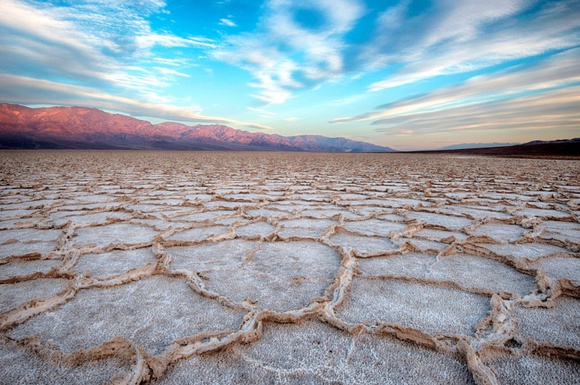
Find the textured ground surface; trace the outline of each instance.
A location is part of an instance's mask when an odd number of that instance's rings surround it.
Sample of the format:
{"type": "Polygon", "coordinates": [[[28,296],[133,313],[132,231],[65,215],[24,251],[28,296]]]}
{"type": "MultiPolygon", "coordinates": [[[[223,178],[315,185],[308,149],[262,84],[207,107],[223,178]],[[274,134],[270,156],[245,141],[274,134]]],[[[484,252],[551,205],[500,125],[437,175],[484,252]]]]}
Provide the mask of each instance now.
{"type": "Polygon", "coordinates": [[[0,152],[0,383],[167,384],[201,383],[360,384],[444,383],[449,384],[577,384],[580,378],[580,161],[508,159],[443,155],[139,152],[48,152],[0,152]]]}

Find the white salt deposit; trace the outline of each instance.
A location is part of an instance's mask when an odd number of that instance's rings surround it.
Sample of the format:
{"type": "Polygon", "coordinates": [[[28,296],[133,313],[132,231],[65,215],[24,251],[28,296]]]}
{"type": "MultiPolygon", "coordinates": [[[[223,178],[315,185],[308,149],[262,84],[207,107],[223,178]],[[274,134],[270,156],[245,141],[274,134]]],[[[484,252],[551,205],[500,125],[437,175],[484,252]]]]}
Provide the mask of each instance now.
{"type": "Polygon", "coordinates": [[[578,378],[580,270],[579,180],[580,168],[578,161],[397,154],[323,154],[172,152],[0,152],[0,346],[0,383],[58,383],[117,384],[246,383],[365,383],[386,384],[548,383],[575,384],[578,378]]]}
{"type": "Polygon", "coordinates": [[[44,340],[51,340],[65,353],[88,347],[94,347],[110,340],[117,336],[134,339],[137,344],[142,345],[153,354],[159,354],[176,339],[195,335],[204,331],[219,331],[239,328],[242,313],[224,307],[216,302],[194,293],[184,281],[160,276],[155,276],[129,284],[106,288],[99,288],[80,290],[72,301],[53,311],[45,313],[10,331],[9,335],[13,338],[20,338],[30,335],[38,335],[44,340]],[[70,329],[77,331],[70,334],[70,329]]]}
{"type": "Polygon", "coordinates": [[[396,280],[392,281],[377,280],[361,278],[355,278],[352,285],[351,291],[343,306],[339,309],[338,316],[353,324],[362,323],[373,323],[377,320],[388,323],[401,324],[433,334],[438,333],[459,334],[470,335],[474,333],[476,324],[483,320],[489,312],[489,298],[484,296],[465,292],[451,288],[396,280]]]}
{"type": "Polygon", "coordinates": [[[0,312],[4,312],[15,308],[35,299],[42,299],[46,300],[60,292],[66,288],[68,282],[64,279],[50,279],[39,278],[39,279],[23,281],[14,283],[4,283],[0,284],[0,290],[2,294],[0,297],[0,312]]]}

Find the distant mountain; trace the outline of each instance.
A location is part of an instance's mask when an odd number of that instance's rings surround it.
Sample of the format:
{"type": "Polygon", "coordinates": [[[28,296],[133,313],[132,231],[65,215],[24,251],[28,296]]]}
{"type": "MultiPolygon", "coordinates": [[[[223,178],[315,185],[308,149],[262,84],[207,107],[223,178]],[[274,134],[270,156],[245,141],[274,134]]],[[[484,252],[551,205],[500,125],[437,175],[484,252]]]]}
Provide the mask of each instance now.
{"type": "Polygon", "coordinates": [[[11,104],[0,104],[0,148],[41,149],[160,149],[183,150],[263,150],[298,151],[359,152],[395,152],[391,148],[343,138],[332,138],[316,135],[303,135],[286,137],[281,135],[249,132],[220,125],[196,125],[192,126],[171,122],[156,124],[119,114],[110,114],[94,108],[69,107],[32,108],[11,104]]]}
{"type": "Polygon", "coordinates": [[[537,140],[524,143],[522,145],[526,146],[543,145],[549,144],[552,145],[565,144],[576,143],[580,143],[580,138],[574,138],[572,139],[560,139],[549,141],[545,141],[537,140]]]}
{"type": "Polygon", "coordinates": [[[543,141],[537,140],[517,145],[496,147],[460,149],[453,149],[429,151],[421,151],[416,153],[451,153],[474,154],[486,155],[507,156],[551,156],[580,157],[580,138],[572,139],[561,139],[550,141],[543,141]]]}
{"type": "Polygon", "coordinates": [[[480,148],[484,148],[501,147],[518,145],[521,143],[502,143],[494,142],[492,143],[466,143],[456,144],[439,148],[436,150],[450,150],[465,149],[480,148]]]}

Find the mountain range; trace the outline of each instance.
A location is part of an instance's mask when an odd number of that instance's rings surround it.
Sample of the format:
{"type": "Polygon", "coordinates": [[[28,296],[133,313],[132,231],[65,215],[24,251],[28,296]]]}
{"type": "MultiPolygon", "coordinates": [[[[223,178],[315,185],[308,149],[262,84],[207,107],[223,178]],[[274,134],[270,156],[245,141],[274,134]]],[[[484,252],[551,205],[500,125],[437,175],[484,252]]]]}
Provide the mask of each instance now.
{"type": "Polygon", "coordinates": [[[482,148],[503,147],[519,145],[521,143],[504,143],[495,142],[491,143],[465,143],[455,144],[443,147],[436,149],[441,151],[450,150],[458,150],[467,149],[482,148]]]}
{"type": "Polygon", "coordinates": [[[413,151],[410,153],[442,153],[465,154],[507,157],[562,157],[567,158],[572,157],[576,159],[580,158],[580,138],[575,138],[571,139],[561,139],[546,141],[536,140],[517,145],[481,147],[476,148],[444,149],[425,151],[413,151]]]}
{"type": "Polygon", "coordinates": [[[68,107],[33,108],[12,104],[0,104],[0,148],[41,149],[160,149],[183,150],[256,150],[348,152],[395,152],[392,148],[375,145],[370,143],[342,138],[333,138],[317,135],[284,136],[272,134],[249,132],[215,124],[190,126],[173,122],[167,122],[156,124],[124,115],[108,113],[94,108],[68,107]]]}

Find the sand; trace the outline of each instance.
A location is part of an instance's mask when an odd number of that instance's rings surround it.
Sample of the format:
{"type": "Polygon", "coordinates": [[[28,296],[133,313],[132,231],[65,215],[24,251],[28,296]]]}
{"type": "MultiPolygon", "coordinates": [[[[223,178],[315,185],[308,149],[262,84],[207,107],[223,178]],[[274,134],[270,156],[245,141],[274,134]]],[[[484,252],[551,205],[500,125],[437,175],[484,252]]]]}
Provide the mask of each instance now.
{"type": "Polygon", "coordinates": [[[449,155],[74,151],[0,151],[0,384],[92,383],[97,384],[277,384],[445,384],[579,383],[580,362],[580,161],[568,160],[462,157],[449,155]]]}

